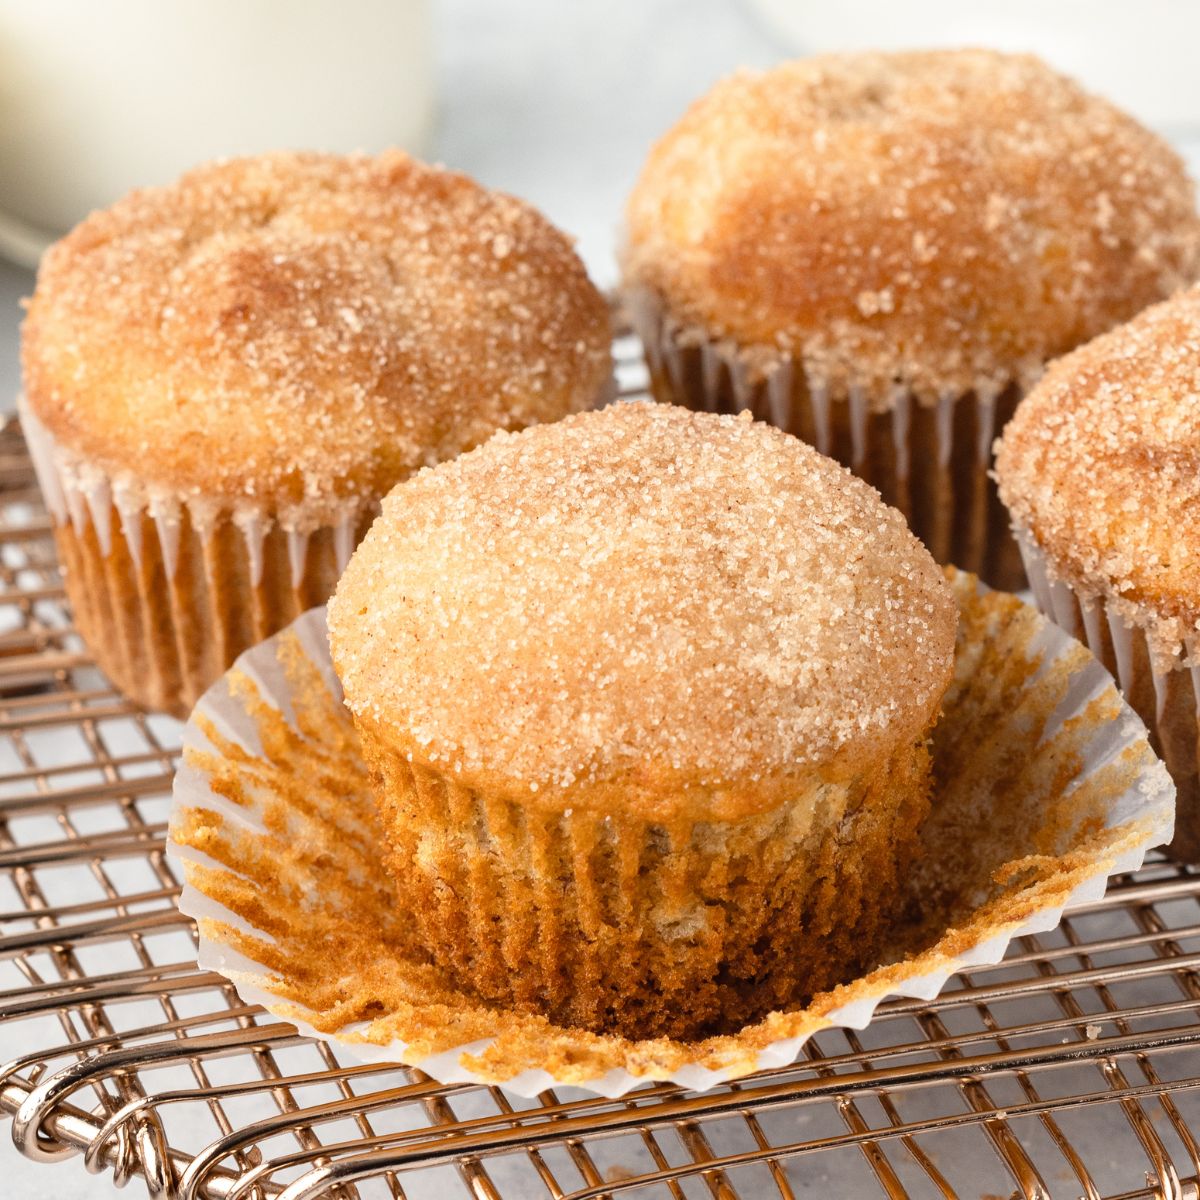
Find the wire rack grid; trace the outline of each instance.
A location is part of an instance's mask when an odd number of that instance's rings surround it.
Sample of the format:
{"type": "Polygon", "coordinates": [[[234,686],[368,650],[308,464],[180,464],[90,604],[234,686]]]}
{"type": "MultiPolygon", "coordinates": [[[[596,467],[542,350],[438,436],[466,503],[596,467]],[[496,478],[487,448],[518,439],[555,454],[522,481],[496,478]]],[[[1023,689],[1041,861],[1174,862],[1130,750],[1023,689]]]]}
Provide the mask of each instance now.
{"type": "MultiPolygon", "coordinates": [[[[397,1197],[409,1200],[582,1200],[605,1197],[744,1200],[882,1196],[888,1198],[1085,1197],[1091,1200],[1200,1200],[1200,876],[1164,859],[1114,883],[1103,900],[1072,912],[1053,933],[1023,938],[1002,964],[959,976],[934,1002],[892,1001],[866,1030],[818,1034],[799,1062],[702,1095],[656,1085],[611,1102],[561,1088],[524,1101],[493,1088],[438,1085],[416,1070],[357,1064],[242,1001],[224,978],[196,967],[194,930],[175,908],[178,880],[162,849],[179,725],[133,708],[97,672],[70,623],[55,562],[49,522],[37,494],[20,430],[12,421],[0,431],[0,1060],[0,1109],[21,1152],[41,1162],[81,1155],[88,1170],[141,1179],[150,1196],[218,1200],[397,1197]]],[[[634,342],[617,342],[622,392],[632,397],[646,387],[634,342]]]]}

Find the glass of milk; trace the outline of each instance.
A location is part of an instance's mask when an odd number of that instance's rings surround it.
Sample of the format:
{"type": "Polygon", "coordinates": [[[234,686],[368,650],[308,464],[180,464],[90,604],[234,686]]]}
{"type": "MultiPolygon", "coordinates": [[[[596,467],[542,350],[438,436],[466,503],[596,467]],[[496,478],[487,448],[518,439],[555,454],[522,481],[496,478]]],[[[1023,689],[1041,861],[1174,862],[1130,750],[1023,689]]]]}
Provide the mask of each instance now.
{"type": "Polygon", "coordinates": [[[348,151],[398,145],[418,154],[427,149],[433,116],[433,63],[427,0],[0,0],[0,252],[31,264],[45,246],[95,208],[107,205],[134,187],[168,181],[203,160],[284,148],[348,151]]]}

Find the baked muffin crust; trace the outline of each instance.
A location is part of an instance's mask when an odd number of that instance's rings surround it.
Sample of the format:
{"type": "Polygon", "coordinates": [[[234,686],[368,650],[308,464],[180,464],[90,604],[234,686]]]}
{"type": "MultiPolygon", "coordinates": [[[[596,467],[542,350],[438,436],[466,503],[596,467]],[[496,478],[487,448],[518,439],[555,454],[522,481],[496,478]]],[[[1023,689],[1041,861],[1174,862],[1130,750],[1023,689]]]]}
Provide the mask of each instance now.
{"type": "Polygon", "coordinates": [[[1050,569],[1084,596],[1114,601],[1129,621],[1145,629],[1159,657],[1172,660],[1200,637],[1200,289],[1194,288],[1148,309],[1129,322],[1056,362],[1022,404],[997,445],[996,471],[1001,493],[1017,528],[1028,532],[1045,555],[1050,569]]]}
{"type": "Polygon", "coordinates": [[[1193,188],[1175,152],[1137,122],[1031,57],[967,50],[821,56],[727,78],[697,102],[653,150],[628,204],[627,283],[657,292],[674,318],[707,339],[729,338],[753,355],[801,357],[812,380],[839,395],[861,387],[876,408],[886,408],[898,385],[928,402],[977,390],[993,395],[1013,380],[1027,387],[1043,364],[1194,279],[1200,267],[1193,188]]]}
{"type": "Polygon", "coordinates": [[[816,772],[845,777],[866,755],[883,757],[926,734],[950,675],[956,620],[950,589],[926,551],[872,489],[803,443],[762,424],[665,406],[622,404],[515,435],[499,435],[474,452],[415,477],[385,498],[383,514],[355,553],[329,608],[333,658],[353,713],[409,757],[463,783],[536,806],[631,808],[651,820],[657,805],[695,805],[695,814],[727,819],[804,795],[816,772]]]}
{"type": "Polygon", "coordinates": [[[222,501],[262,503],[290,527],[317,527],[354,499],[374,499],[415,470],[478,444],[497,428],[518,428],[594,404],[611,370],[608,310],[566,237],[528,205],[394,150],[375,157],[284,153],[203,165],[169,186],[141,190],[89,218],[46,254],[23,328],[23,361],[28,402],[59,443],[105,473],[222,501]]]}

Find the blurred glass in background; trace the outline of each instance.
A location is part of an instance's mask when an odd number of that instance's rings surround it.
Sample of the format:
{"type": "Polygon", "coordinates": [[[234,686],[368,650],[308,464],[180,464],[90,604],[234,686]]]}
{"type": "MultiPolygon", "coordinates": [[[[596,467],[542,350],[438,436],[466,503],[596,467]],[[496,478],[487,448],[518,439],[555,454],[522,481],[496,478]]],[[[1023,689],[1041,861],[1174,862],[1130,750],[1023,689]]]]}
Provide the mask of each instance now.
{"type": "Polygon", "coordinates": [[[0,252],[31,265],[43,247],[95,208],[107,205],[134,186],[164,182],[205,159],[283,148],[347,151],[397,145],[419,154],[428,148],[433,116],[433,63],[428,0],[64,0],[0,0],[0,252]]]}

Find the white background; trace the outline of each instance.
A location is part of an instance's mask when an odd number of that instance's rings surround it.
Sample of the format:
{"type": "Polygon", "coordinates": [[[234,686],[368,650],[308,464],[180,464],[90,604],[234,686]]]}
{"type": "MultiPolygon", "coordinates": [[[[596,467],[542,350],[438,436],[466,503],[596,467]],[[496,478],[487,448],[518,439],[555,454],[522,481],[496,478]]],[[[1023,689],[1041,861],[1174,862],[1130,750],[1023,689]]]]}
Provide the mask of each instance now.
{"type": "MultiPolygon", "coordinates": [[[[613,254],[622,201],[651,142],[717,77],[740,65],[767,65],[787,52],[734,0],[435,0],[439,87],[439,118],[433,157],[493,185],[528,198],[576,237],[597,282],[611,284],[615,277],[613,254]]],[[[74,1200],[118,1195],[106,1178],[86,1175],[78,1159],[55,1165],[33,1164],[22,1158],[8,1142],[7,1124],[0,1123],[0,1198],[74,1200]]],[[[0,408],[19,388],[17,299],[33,289],[30,273],[0,263],[0,408]]]]}

